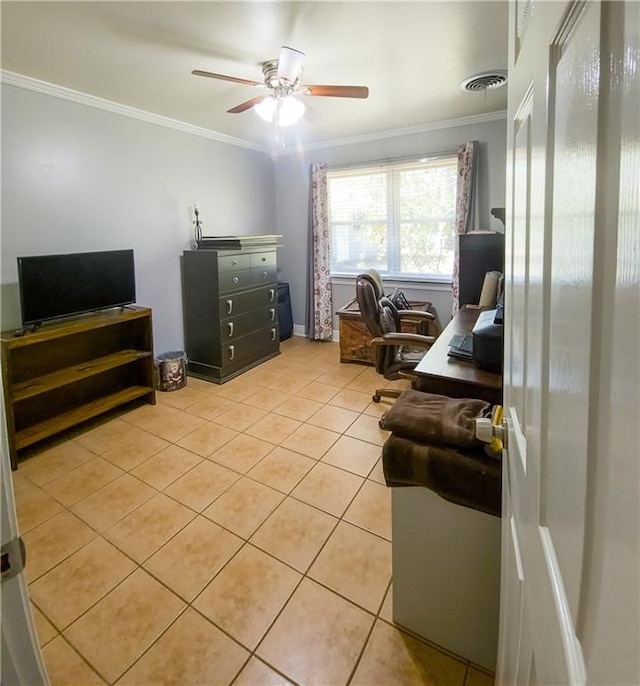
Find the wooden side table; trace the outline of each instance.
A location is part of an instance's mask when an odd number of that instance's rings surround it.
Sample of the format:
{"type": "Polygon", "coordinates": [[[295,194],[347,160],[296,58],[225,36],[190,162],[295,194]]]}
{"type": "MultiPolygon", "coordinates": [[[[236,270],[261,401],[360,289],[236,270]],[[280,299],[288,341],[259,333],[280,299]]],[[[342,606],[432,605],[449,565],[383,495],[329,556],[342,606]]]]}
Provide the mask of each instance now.
{"type": "MultiPolygon", "coordinates": [[[[357,301],[356,298],[336,312],[339,323],[340,362],[345,363],[351,362],[370,365],[374,365],[374,354],[369,342],[372,338],[361,315],[357,301]]],[[[428,335],[436,335],[434,329],[424,329],[425,323],[419,318],[404,317],[402,323],[402,331],[408,333],[418,333],[428,335]]],[[[435,313],[430,302],[413,302],[409,302],[411,309],[419,311],[427,311],[435,313]]]]}

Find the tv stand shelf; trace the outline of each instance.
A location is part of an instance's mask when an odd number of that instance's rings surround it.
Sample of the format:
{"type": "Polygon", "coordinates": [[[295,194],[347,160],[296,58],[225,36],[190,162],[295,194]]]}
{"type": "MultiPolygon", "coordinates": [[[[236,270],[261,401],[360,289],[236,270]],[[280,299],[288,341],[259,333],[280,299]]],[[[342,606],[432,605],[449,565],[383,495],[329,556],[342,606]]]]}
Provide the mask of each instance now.
{"type": "Polygon", "coordinates": [[[139,307],[120,308],[44,325],[33,332],[16,337],[13,331],[1,334],[3,380],[9,444],[12,468],[17,469],[19,450],[138,398],[143,398],[152,405],[155,401],[151,309],[139,307]]]}
{"type": "Polygon", "coordinates": [[[89,377],[107,371],[143,358],[152,356],[150,352],[131,350],[123,350],[116,353],[82,363],[76,366],[62,369],[35,379],[16,384],[13,388],[13,398],[14,402],[20,401],[89,377]]]}

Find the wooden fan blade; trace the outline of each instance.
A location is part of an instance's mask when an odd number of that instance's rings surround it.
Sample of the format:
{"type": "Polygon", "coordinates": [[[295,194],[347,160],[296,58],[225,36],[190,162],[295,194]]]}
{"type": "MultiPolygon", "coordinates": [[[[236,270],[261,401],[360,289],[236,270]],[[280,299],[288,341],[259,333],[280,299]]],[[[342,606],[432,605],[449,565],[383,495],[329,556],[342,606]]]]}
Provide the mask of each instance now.
{"type": "Polygon", "coordinates": [[[193,70],[191,73],[194,75],[228,81],[241,84],[260,87],[264,85],[258,82],[231,76],[214,73],[200,70],[193,70]]]}
{"type": "Polygon", "coordinates": [[[260,95],[262,96],[257,96],[230,109],[226,112],[231,113],[241,113],[249,109],[259,102],[260,102],[269,96],[264,96],[260,95]]]}
{"type": "Polygon", "coordinates": [[[356,98],[367,98],[369,94],[369,87],[359,86],[316,85],[305,85],[300,87],[300,92],[306,95],[315,96],[345,97],[356,98]]]}

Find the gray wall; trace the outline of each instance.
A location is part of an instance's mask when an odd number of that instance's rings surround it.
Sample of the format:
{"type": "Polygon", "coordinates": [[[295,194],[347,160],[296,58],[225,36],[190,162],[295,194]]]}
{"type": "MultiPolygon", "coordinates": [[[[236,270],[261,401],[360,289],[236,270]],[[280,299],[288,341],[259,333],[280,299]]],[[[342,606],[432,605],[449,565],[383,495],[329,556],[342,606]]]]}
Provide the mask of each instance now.
{"type": "Polygon", "coordinates": [[[16,256],[129,248],[135,249],[137,302],[153,309],[155,352],[183,349],[180,261],[181,252],[190,247],[193,230],[193,204],[198,201],[206,235],[275,233],[276,225],[273,162],[268,155],[5,84],[2,88],[2,272],[2,331],[20,326],[17,290],[16,256]]]}
{"type": "MultiPolygon", "coordinates": [[[[184,348],[180,280],[180,255],[192,242],[193,203],[199,202],[205,235],[282,233],[284,246],[279,250],[279,279],[290,283],[294,324],[303,328],[305,316],[309,165],[314,162],[342,165],[455,150],[460,143],[473,139],[480,141],[479,207],[481,229],[499,230],[502,225],[488,213],[491,207],[505,205],[506,119],[330,147],[282,155],[273,160],[268,155],[5,84],[2,88],[2,290],[1,330],[16,328],[20,325],[17,290],[16,256],[23,255],[134,248],[138,303],[153,308],[155,350],[159,352],[184,348]]],[[[451,301],[449,284],[412,286],[401,284],[409,299],[433,301],[443,323],[448,321],[451,301]]],[[[333,284],[334,311],[353,299],[355,290],[352,280],[339,279],[333,284]]]]}
{"type": "MultiPolygon", "coordinates": [[[[279,256],[280,278],[290,283],[294,325],[304,326],[305,309],[308,219],[308,194],[309,164],[324,161],[330,166],[335,166],[457,150],[458,145],[469,140],[478,140],[480,144],[479,171],[479,209],[480,225],[474,228],[495,231],[502,230],[502,224],[490,215],[490,208],[505,205],[506,119],[502,118],[488,122],[448,128],[366,142],[335,146],[281,155],[275,161],[278,232],[283,235],[283,247],[279,256]]],[[[416,289],[407,284],[400,284],[410,299],[431,301],[437,309],[443,324],[449,321],[451,304],[450,285],[416,289]]],[[[355,297],[354,283],[344,279],[333,281],[333,303],[335,311],[355,297]]],[[[334,330],[338,324],[334,319],[334,330]]]]}

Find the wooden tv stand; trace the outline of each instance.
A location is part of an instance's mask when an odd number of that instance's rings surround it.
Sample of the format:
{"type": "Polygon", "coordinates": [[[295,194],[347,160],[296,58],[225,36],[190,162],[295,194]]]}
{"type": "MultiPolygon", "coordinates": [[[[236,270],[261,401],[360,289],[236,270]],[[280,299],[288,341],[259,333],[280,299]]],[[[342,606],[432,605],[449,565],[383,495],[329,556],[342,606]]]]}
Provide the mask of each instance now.
{"type": "Polygon", "coordinates": [[[9,446],[12,468],[17,469],[19,450],[138,398],[144,398],[149,404],[155,404],[154,366],[151,310],[144,307],[128,306],[43,325],[35,331],[16,336],[14,331],[1,333],[2,369],[9,446]]]}

